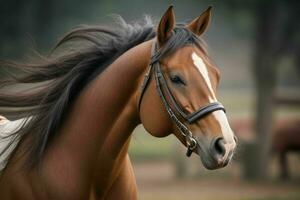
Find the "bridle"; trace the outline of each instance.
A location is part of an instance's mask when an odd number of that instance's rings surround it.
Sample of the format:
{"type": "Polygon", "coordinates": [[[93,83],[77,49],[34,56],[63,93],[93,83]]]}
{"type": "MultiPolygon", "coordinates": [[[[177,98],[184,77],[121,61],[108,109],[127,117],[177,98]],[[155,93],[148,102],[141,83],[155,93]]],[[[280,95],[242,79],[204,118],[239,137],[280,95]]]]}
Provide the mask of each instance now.
{"type": "Polygon", "coordinates": [[[138,109],[140,110],[141,101],[145,92],[150,79],[152,72],[155,76],[156,87],[158,94],[169,116],[179,130],[181,134],[185,137],[187,145],[187,150],[186,154],[189,158],[193,151],[197,146],[197,142],[194,137],[192,133],[183,122],[181,122],[173,111],[168,103],[162,90],[162,87],[165,87],[166,94],[169,98],[172,104],[176,111],[187,123],[191,124],[198,120],[202,118],[206,115],[210,113],[219,110],[223,110],[225,113],[225,109],[221,103],[215,102],[207,104],[196,111],[190,114],[186,114],[181,108],[176,101],[169,88],[166,80],[162,73],[157,54],[158,53],[156,40],[154,39],[152,44],[151,55],[151,61],[149,65],[146,73],[144,77],[144,80],[141,87],[141,91],[138,104],[138,109]]]}

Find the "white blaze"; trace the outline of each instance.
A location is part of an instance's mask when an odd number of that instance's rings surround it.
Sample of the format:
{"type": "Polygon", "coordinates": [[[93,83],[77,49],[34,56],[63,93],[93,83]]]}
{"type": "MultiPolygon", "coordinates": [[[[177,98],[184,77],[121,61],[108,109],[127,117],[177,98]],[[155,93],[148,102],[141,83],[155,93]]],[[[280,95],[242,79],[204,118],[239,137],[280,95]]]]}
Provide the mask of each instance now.
{"type": "Polygon", "coordinates": [[[222,132],[225,143],[230,144],[234,144],[234,135],[232,130],[228,122],[226,115],[225,115],[224,111],[220,110],[217,110],[212,113],[215,118],[218,122],[221,128],[221,132],[222,132]]]}
{"type": "MultiPolygon", "coordinates": [[[[216,111],[215,111],[212,113],[215,118],[219,124],[221,128],[221,131],[223,135],[225,142],[228,145],[235,145],[234,136],[232,129],[231,129],[224,111],[220,110],[216,111]]],[[[200,73],[203,77],[209,89],[212,96],[213,97],[209,96],[209,99],[210,103],[218,101],[217,100],[215,94],[212,88],[212,86],[208,73],[207,67],[203,61],[201,57],[199,57],[194,51],[192,54],[192,59],[194,64],[200,73]]],[[[230,148],[229,146],[226,148],[230,148]]]]}
{"type": "Polygon", "coordinates": [[[203,77],[209,89],[212,96],[213,97],[209,96],[209,98],[210,102],[216,101],[216,98],[214,92],[212,88],[212,85],[209,77],[207,68],[201,57],[199,57],[194,51],[192,54],[192,59],[194,63],[194,64],[200,73],[203,77]]]}

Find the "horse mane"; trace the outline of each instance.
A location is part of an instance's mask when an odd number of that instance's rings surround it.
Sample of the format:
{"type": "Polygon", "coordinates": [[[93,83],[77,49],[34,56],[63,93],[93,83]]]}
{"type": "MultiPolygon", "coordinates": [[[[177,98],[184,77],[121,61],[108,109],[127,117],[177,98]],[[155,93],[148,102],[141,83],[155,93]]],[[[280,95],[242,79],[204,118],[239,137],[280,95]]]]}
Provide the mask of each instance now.
{"type": "MultiPolygon", "coordinates": [[[[70,105],[86,85],[103,71],[118,57],[131,48],[143,42],[154,38],[156,33],[155,28],[150,18],[146,17],[141,21],[133,23],[127,23],[119,16],[115,26],[91,26],[83,25],[74,29],[65,35],[56,45],[51,55],[47,57],[39,55],[39,60],[34,62],[22,63],[0,60],[0,71],[4,72],[8,78],[0,81],[0,114],[11,120],[25,118],[20,128],[12,132],[8,137],[12,137],[12,141],[8,144],[0,154],[0,158],[10,146],[16,142],[23,140],[29,136],[30,142],[26,142],[27,146],[28,164],[34,167],[40,162],[46,149],[55,136],[70,105]],[[60,47],[65,45],[65,49],[60,47]],[[10,88],[18,88],[13,90],[10,88]]],[[[190,32],[184,28],[176,28],[173,35],[164,46],[159,53],[159,57],[166,55],[174,51],[178,48],[188,43],[193,43],[200,44],[198,38],[190,32]]],[[[197,45],[202,49],[202,45],[197,45]]]]}

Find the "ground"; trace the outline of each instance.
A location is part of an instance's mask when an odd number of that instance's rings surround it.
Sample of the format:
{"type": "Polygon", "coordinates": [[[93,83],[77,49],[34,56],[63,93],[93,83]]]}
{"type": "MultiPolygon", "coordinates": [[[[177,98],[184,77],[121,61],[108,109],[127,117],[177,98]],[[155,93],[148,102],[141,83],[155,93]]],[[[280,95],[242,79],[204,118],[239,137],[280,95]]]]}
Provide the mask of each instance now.
{"type": "Polygon", "coordinates": [[[300,200],[300,180],[295,180],[287,182],[271,181],[259,183],[255,182],[245,182],[236,177],[230,177],[226,176],[222,178],[218,175],[209,178],[207,174],[201,176],[194,179],[190,177],[189,178],[179,179],[174,178],[174,167],[171,163],[162,161],[156,162],[150,161],[152,162],[147,162],[135,163],[134,168],[136,175],[140,200],[186,200],[184,199],[193,200],[300,200]]]}

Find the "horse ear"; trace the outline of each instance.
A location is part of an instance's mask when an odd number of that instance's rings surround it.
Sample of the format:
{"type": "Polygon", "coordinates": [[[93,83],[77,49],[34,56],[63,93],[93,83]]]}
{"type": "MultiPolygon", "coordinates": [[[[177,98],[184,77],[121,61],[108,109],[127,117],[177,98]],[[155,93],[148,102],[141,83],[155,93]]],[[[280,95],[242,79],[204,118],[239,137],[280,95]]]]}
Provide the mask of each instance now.
{"type": "Polygon", "coordinates": [[[202,35],[205,31],[207,28],[210,21],[211,13],[212,6],[209,6],[200,16],[195,19],[188,25],[187,26],[188,29],[198,36],[202,35]]]}
{"type": "Polygon", "coordinates": [[[172,33],[175,23],[175,18],[173,10],[173,5],[171,5],[164,14],[160,21],[157,32],[157,35],[158,45],[161,46],[169,39],[172,33]]]}

